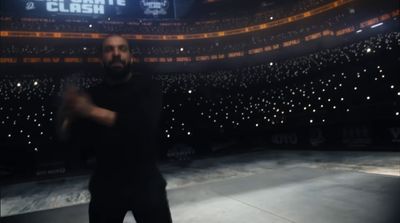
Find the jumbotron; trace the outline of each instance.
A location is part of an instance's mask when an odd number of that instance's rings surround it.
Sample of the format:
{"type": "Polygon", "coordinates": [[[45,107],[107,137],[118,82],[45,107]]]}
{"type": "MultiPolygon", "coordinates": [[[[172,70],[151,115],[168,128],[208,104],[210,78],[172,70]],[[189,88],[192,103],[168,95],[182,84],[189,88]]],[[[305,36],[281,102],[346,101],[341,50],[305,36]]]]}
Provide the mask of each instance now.
{"type": "Polygon", "coordinates": [[[114,6],[112,5],[121,6],[126,6],[126,0],[70,0],[70,3],[67,3],[63,0],[47,0],[46,7],[47,11],[51,12],[72,13],[96,14],[104,14],[105,12],[105,5],[107,5],[114,6]]]}

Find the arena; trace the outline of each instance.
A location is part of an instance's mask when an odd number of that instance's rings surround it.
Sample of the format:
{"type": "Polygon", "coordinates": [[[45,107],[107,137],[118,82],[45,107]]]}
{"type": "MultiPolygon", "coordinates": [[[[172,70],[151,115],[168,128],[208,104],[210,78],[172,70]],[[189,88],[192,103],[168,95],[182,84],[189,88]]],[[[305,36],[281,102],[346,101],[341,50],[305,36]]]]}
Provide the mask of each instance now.
{"type": "Polygon", "coordinates": [[[267,222],[298,223],[394,223],[400,220],[397,208],[400,204],[400,79],[398,73],[400,61],[399,5],[397,0],[257,0],[244,2],[239,0],[184,0],[78,1],[4,0],[0,9],[0,150],[1,222],[141,223],[267,222]]]}

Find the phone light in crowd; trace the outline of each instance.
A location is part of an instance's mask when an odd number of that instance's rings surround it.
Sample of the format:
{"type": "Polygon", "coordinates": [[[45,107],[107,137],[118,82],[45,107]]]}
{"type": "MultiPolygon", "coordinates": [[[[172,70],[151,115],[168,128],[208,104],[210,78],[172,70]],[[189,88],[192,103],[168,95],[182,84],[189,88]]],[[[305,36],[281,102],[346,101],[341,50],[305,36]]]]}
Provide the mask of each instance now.
{"type": "Polygon", "coordinates": [[[381,22],[379,23],[378,23],[374,25],[371,26],[371,28],[375,28],[380,26],[384,24],[381,22]]]}
{"type": "Polygon", "coordinates": [[[355,32],[357,33],[361,33],[362,31],[362,29],[360,29],[355,32]]]}

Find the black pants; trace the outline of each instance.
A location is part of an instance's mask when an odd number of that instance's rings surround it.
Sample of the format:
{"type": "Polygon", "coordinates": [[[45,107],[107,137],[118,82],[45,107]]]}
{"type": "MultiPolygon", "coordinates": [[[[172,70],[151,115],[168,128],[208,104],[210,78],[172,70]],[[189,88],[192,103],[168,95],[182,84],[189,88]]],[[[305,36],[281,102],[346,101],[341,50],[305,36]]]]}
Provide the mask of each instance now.
{"type": "Polygon", "coordinates": [[[133,214],[137,223],[172,223],[171,215],[166,192],[166,184],[158,181],[154,181],[138,186],[119,185],[110,187],[99,185],[90,185],[91,199],[89,206],[89,223],[122,223],[127,211],[132,211],[133,214]]]}

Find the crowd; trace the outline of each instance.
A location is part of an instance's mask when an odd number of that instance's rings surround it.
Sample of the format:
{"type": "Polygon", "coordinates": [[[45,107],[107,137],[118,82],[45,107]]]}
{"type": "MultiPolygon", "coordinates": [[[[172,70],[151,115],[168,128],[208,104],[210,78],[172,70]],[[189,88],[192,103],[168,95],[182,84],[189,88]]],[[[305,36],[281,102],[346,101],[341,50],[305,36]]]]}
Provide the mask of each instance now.
{"type": "Polygon", "coordinates": [[[372,51],[380,49],[384,49],[390,51],[394,50],[394,47],[398,47],[400,37],[398,32],[392,32],[387,34],[382,34],[372,37],[367,40],[347,45],[343,47],[323,50],[300,57],[277,62],[272,60],[267,63],[233,70],[226,70],[203,73],[186,73],[166,74],[159,77],[167,84],[166,89],[170,88],[177,90],[175,86],[179,86],[183,91],[187,91],[188,87],[198,85],[219,87],[228,90],[232,87],[239,86],[250,86],[257,83],[268,83],[268,84],[298,77],[302,75],[320,71],[333,64],[339,64],[355,62],[367,55],[372,51]]]}
{"type": "MultiPolygon", "coordinates": [[[[392,101],[400,100],[400,87],[396,71],[400,44],[400,32],[392,32],[373,36],[367,39],[331,49],[325,49],[304,56],[282,60],[272,60],[262,64],[230,70],[219,70],[208,72],[183,72],[155,74],[153,78],[162,81],[164,98],[162,125],[164,140],[175,142],[183,139],[200,137],[202,134],[242,132],[260,130],[277,126],[283,127],[289,125],[322,125],[336,122],[338,118],[350,117],[365,118],[372,121],[376,116],[376,112],[381,112],[389,119],[399,119],[400,106],[392,101]],[[375,106],[379,106],[379,110],[375,106]]],[[[50,74],[28,74],[23,75],[5,74],[3,70],[0,81],[0,138],[3,145],[10,146],[24,146],[35,152],[40,152],[41,147],[54,139],[55,135],[53,127],[59,99],[66,86],[74,85],[84,89],[97,84],[100,80],[98,76],[81,72],[58,76],[50,74]]]]}
{"type": "MultiPolygon", "coordinates": [[[[288,26],[281,30],[264,31],[251,33],[244,35],[239,38],[219,38],[200,41],[182,41],[178,43],[174,42],[147,42],[135,41],[132,45],[132,53],[139,57],[147,57],[162,56],[171,57],[194,56],[217,54],[241,51],[245,51],[256,48],[284,42],[298,38],[303,39],[308,35],[326,30],[334,30],[338,27],[343,27],[343,25],[354,19],[352,16],[344,13],[336,13],[326,17],[320,21],[310,21],[294,26],[288,26]]],[[[40,56],[44,57],[49,56],[61,57],[70,56],[79,57],[92,56],[98,56],[100,51],[97,41],[89,41],[83,42],[80,40],[72,41],[74,40],[66,41],[61,44],[59,40],[29,42],[23,40],[19,41],[11,41],[9,44],[5,42],[0,49],[0,53],[5,56],[15,57],[22,56],[40,56]]]]}

